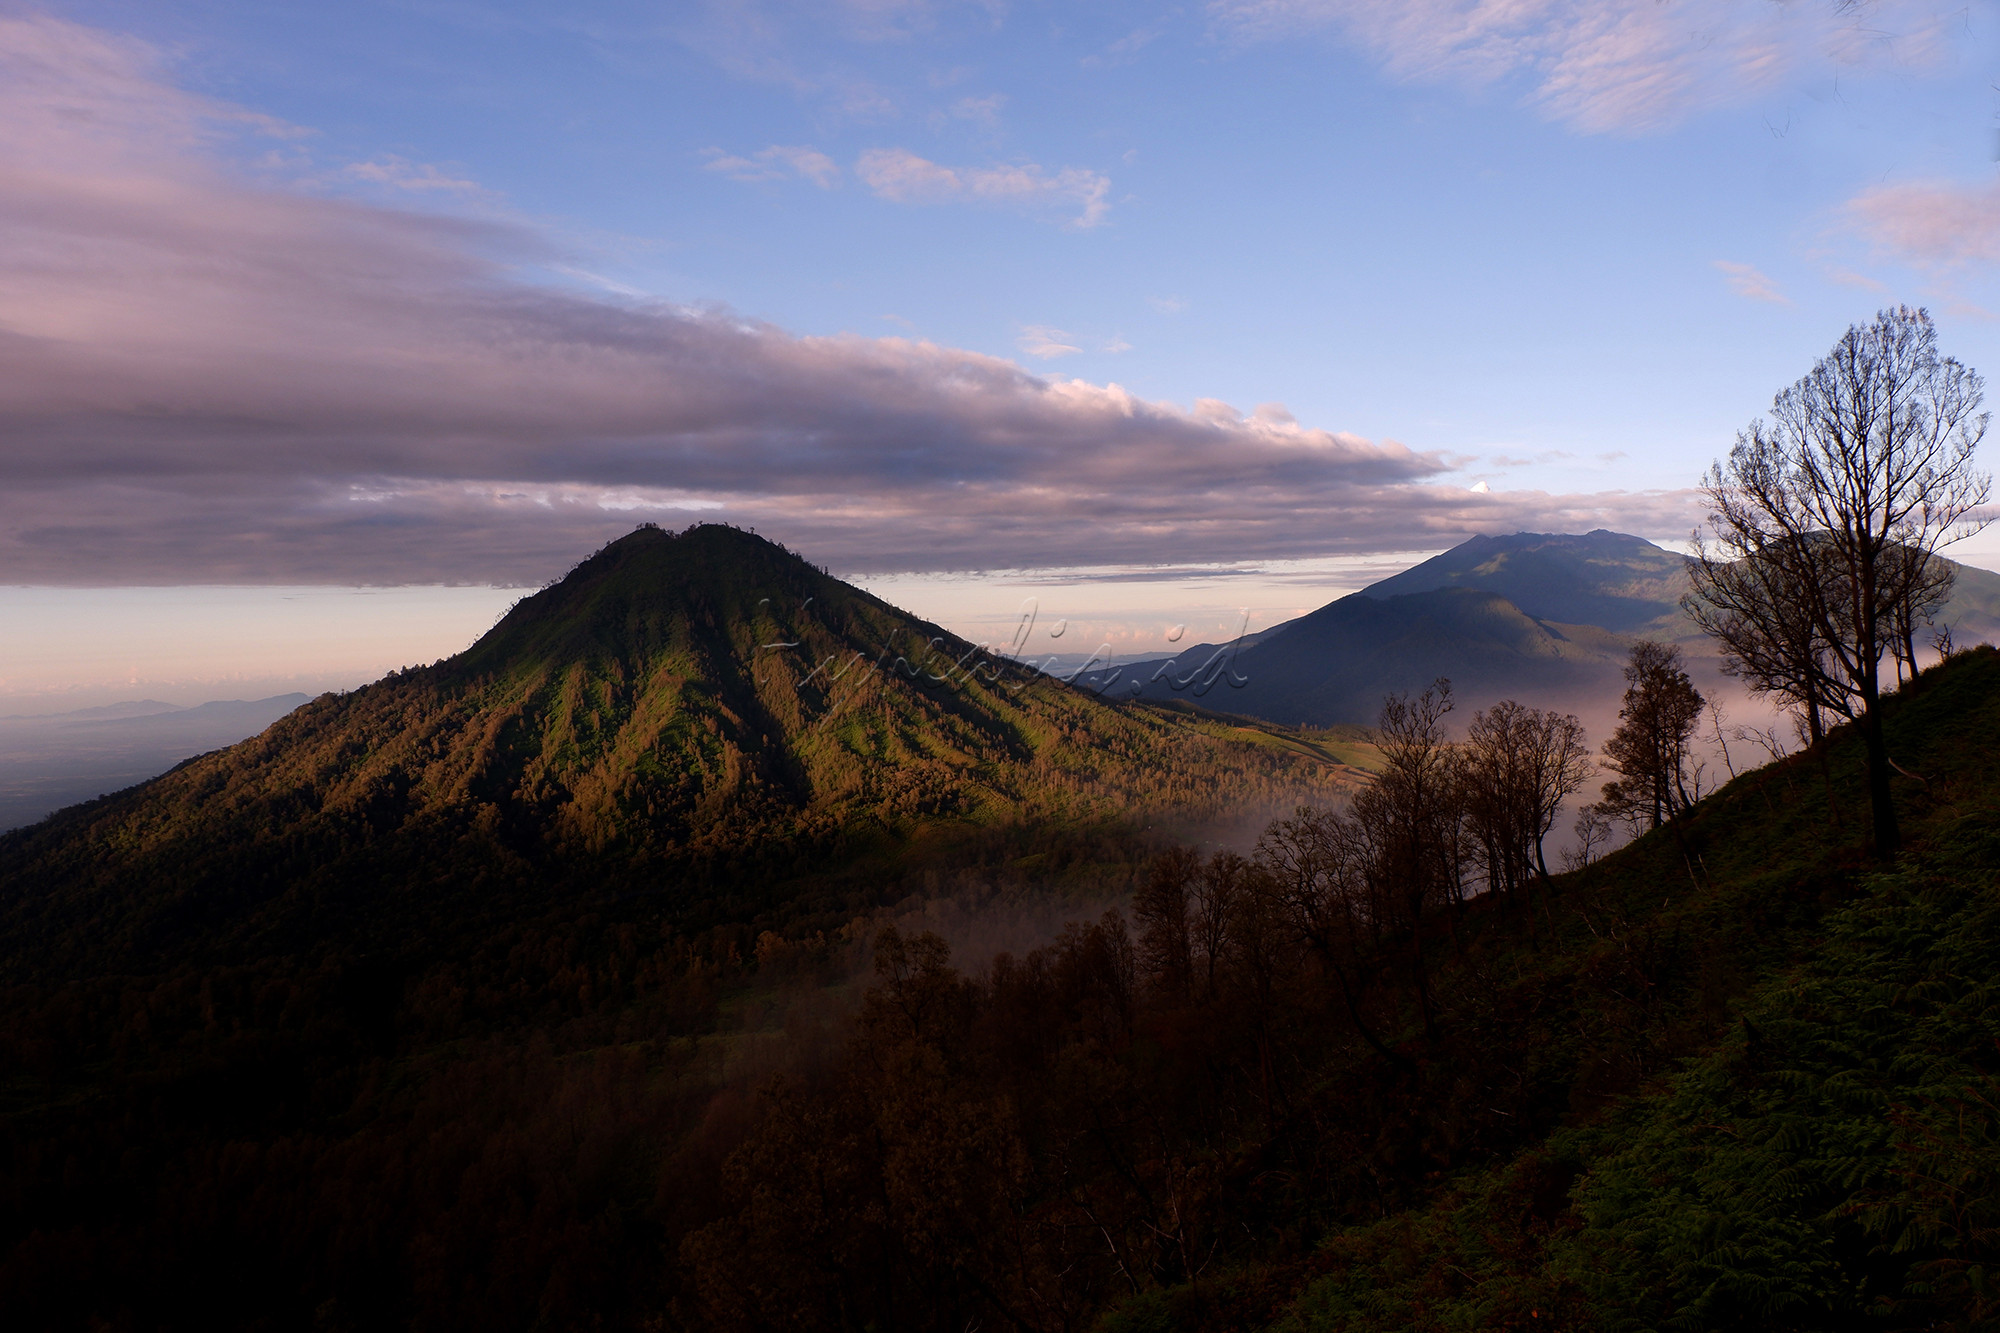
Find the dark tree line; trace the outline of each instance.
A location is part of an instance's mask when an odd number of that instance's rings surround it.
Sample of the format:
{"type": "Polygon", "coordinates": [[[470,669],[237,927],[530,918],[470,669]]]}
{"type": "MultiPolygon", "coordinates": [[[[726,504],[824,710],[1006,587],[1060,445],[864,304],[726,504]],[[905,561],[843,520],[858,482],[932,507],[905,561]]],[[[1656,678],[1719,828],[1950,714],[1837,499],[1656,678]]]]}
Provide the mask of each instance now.
{"type": "Polygon", "coordinates": [[[1548,884],[1543,844],[1563,803],[1589,776],[1588,751],[1577,719],[1506,702],[1475,716],[1462,742],[1446,736],[1451,690],[1442,680],[1425,692],[1387,700],[1378,731],[1382,771],[1342,809],[1304,807],[1267,827],[1252,855],[1178,847],[1159,855],[1124,913],[1073,926],[1053,945],[969,976],[954,969],[940,940],[888,932],[879,943],[876,981],[842,1061],[770,1092],[763,1126],[725,1168],[728,1213],[683,1246],[702,1319],[727,1328],[1004,1327],[1039,1330],[1084,1329],[1107,1302],[1196,1280],[1221,1256],[1300,1224],[1376,1210],[1453,1154],[1426,1119],[1459,1114],[1416,1090],[1450,1067],[1460,996],[1438,990],[1465,912],[1475,905],[1534,920],[1533,895],[1548,884]],[[1377,1071],[1346,1087],[1325,1071],[1360,1061],[1377,1071]]]}

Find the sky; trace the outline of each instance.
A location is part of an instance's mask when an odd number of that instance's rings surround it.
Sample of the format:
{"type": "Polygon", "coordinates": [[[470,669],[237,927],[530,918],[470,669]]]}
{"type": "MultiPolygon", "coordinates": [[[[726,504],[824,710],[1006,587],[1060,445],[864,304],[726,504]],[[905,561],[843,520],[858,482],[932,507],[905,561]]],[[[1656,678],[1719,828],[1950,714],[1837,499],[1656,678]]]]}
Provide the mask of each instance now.
{"type": "MultiPolygon", "coordinates": [[[[1672,543],[1700,518],[1694,482],[1745,425],[1852,325],[1899,301],[1930,308],[1945,351],[1989,372],[2000,363],[2000,5],[1746,0],[1211,0],[1207,3],[860,0],[525,4],[392,0],[313,6],[209,0],[0,5],[0,700],[143,691],[178,702],[308,678],[348,683],[457,650],[509,603],[638,523],[737,522],[974,638],[1025,604],[1125,651],[1276,622],[1476,533],[1617,529],[1672,543]]],[[[2000,565],[1993,532],[1954,553],[2000,565]]]]}

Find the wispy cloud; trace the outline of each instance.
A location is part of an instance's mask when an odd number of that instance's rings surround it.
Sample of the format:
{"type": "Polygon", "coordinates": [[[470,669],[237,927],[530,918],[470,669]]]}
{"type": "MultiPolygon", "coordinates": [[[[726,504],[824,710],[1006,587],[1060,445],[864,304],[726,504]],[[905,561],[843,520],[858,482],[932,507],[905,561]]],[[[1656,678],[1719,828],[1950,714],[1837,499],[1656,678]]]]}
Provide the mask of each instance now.
{"type": "Polygon", "coordinates": [[[1548,117],[1589,133],[1661,130],[1704,110],[1754,99],[1811,65],[1882,63],[1921,68],[1939,60],[1953,15],[1919,0],[1878,0],[1877,4],[1814,0],[1801,4],[1743,3],[1739,0],[1298,0],[1212,0],[1211,11],[1222,28],[1246,41],[1274,38],[1313,28],[1332,28],[1377,58],[1395,78],[1486,87],[1517,79],[1527,83],[1527,100],[1548,117]]]}
{"type": "Polygon", "coordinates": [[[1083,57],[1080,62],[1086,69],[1127,64],[1135,60],[1143,49],[1164,35],[1162,29],[1155,27],[1141,27],[1108,44],[1100,54],[1094,54],[1083,57]]]}
{"type": "Polygon", "coordinates": [[[1886,284],[1869,276],[1836,265],[1826,267],[1822,270],[1825,277],[1836,284],[1876,293],[1882,293],[1888,290],[1886,284]]]}
{"type": "Polygon", "coordinates": [[[1725,275],[1732,290],[1740,297],[1775,304],[1791,304],[1790,300],[1780,291],[1774,281],[1753,266],[1745,263],[1716,259],[1712,266],[1725,275]]]}
{"type": "Polygon", "coordinates": [[[1081,229],[1100,225],[1109,213],[1110,178],[1084,168],[1066,168],[1053,174],[1034,164],[1014,164],[985,168],[954,168],[935,163],[903,148],[874,149],[862,154],[855,168],[856,175],[880,198],[902,203],[924,204],[977,202],[1080,209],[1070,224],[1081,229]]]}
{"type": "Polygon", "coordinates": [[[951,107],[951,116],[979,124],[990,129],[998,126],[1001,112],[1009,99],[1004,95],[995,93],[981,97],[963,97],[954,102],[951,107]]]}
{"type": "Polygon", "coordinates": [[[174,88],[148,49],[51,18],[0,19],[0,582],[80,584],[134,582],[537,582],[645,515],[678,522],[702,514],[755,525],[847,571],[1044,565],[1297,556],[1445,545],[1470,531],[1610,526],[1645,532],[1682,532],[1691,520],[1685,495],[1479,496],[1444,482],[1452,459],[1207,399],[1189,408],[1140,398],[1118,386],[1034,374],[1007,360],[904,338],[802,337],[731,313],[602,296],[533,279],[570,259],[528,228],[288,189],[232,171],[215,145],[257,118],[174,88]]]}
{"type": "Polygon", "coordinates": [[[369,161],[347,165],[338,173],[347,179],[412,193],[438,193],[463,197],[490,197],[490,192],[473,180],[448,174],[435,165],[413,163],[399,156],[389,155],[369,161]]]}
{"type": "Polygon", "coordinates": [[[907,38],[935,26],[939,4],[934,0],[835,0],[826,7],[843,18],[853,36],[863,41],[889,41],[907,38]]]}
{"type": "Polygon", "coordinates": [[[1030,325],[1023,328],[1016,344],[1027,354],[1042,359],[1053,359],[1080,353],[1084,349],[1070,341],[1076,336],[1065,331],[1042,325],[1030,325]]]}
{"type": "Polygon", "coordinates": [[[772,145],[746,157],[730,154],[719,148],[704,149],[704,169],[721,173],[739,181],[756,182],[802,177],[823,188],[830,188],[838,183],[841,173],[839,166],[827,155],[809,146],[772,145]]]}
{"type": "Polygon", "coordinates": [[[2000,261],[2000,179],[1978,184],[1949,181],[1925,181],[1879,186],[1863,192],[1844,207],[1846,221],[1879,250],[1906,263],[1934,270],[1951,270],[2000,261]]]}
{"type": "Polygon", "coordinates": [[[853,71],[837,58],[829,59],[829,50],[858,39],[865,42],[896,34],[893,11],[874,16],[891,22],[849,22],[853,17],[870,18],[845,4],[763,3],[758,0],[712,0],[670,7],[664,25],[674,39],[737,78],[783,89],[819,105],[822,115],[860,123],[878,123],[895,119],[901,111],[891,94],[853,71]]]}

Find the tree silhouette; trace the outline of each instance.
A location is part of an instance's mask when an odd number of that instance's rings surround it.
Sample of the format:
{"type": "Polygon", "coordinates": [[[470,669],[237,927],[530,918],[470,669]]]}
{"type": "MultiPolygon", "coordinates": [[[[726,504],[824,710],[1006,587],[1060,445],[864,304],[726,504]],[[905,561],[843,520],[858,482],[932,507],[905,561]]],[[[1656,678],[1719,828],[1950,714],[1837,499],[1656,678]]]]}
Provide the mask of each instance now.
{"type": "Polygon", "coordinates": [[[1971,466],[1988,421],[1979,374],[1937,350],[1935,327],[1926,311],[1899,306],[1847,331],[1829,354],[1774,400],[1770,416],[1740,433],[1726,463],[1713,464],[1703,484],[1714,545],[1699,550],[1695,596],[1715,609],[1703,623],[1746,677],[1804,702],[1809,714],[1826,703],[1858,718],[1865,741],[1875,853],[1892,858],[1900,839],[1890,789],[1891,766],[1878,713],[1883,653],[1914,659],[1914,627],[1939,605],[1949,585],[1940,578],[1937,548],[1978,529],[1973,513],[1988,497],[1991,479],[1971,466]]]}
{"type": "Polygon", "coordinates": [[[1643,640],[1634,646],[1624,674],[1628,684],[1620,714],[1620,725],[1604,747],[1605,758],[1622,776],[1603,788],[1605,809],[1645,829],[1657,828],[1693,804],[1699,795],[1690,768],[1689,744],[1697,728],[1705,701],[1681,665],[1681,654],[1675,646],[1643,640]]]}

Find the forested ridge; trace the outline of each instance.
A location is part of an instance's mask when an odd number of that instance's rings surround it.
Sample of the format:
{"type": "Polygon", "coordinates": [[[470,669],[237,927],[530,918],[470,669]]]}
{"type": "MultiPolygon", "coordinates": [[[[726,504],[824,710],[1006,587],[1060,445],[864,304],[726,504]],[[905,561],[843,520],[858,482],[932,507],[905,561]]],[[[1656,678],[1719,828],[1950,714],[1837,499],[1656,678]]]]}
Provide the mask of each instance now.
{"type": "Polygon", "coordinates": [[[308,704],[257,738],[0,839],[0,978],[150,970],[167,960],[240,961],[279,953],[436,948],[440,931],[465,937],[556,905],[638,894],[695,925],[744,920],[824,880],[902,860],[910,841],[935,842],[1008,825],[1061,826],[1184,815],[1322,789],[1354,775],[1323,745],[1171,709],[1113,706],[915,620],[751,533],[707,524],[676,535],[645,527],[596,554],[558,583],[521,603],[465,654],[308,704]]]}

